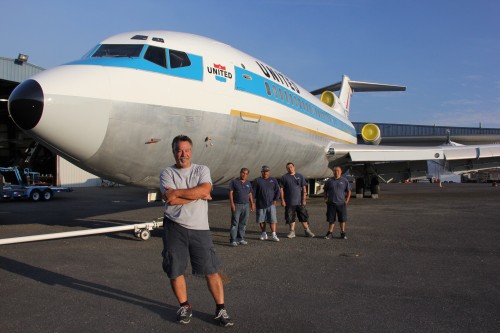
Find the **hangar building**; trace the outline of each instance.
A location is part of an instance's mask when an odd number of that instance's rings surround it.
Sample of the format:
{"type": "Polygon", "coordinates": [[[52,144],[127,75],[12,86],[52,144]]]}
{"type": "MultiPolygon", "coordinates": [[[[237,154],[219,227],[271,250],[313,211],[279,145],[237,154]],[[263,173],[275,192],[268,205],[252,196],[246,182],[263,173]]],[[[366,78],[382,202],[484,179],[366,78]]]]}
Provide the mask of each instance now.
{"type": "MultiPolygon", "coordinates": [[[[484,128],[480,125],[478,128],[464,127],[438,126],[395,124],[376,124],[380,128],[382,139],[380,144],[389,145],[420,145],[425,146],[440,145],[446,143],[449,137],[452,141],[463,145],[500,143],[500,129],[492,128],[484,128]]],[[[357,133],[361,133],[362,127],[368,123],[362,122],[353,122],[357,133]]]]}
{"type": "Polygon", "coordinates": [[[18,166],[23,169],[26,168],[40,173],[40,181],[59,186],[79,187],[88,186],[100,186],[102,182],[100,178],[78,168],[35,142],[18,128],[9,117],[7,108],[8,104],[8,98],[13,90],[20,82],[37,73],[45,69],[31,64],[27,62],[28,56],[20,53],[17,59],[0,57],[0,167],[18,166]]]}

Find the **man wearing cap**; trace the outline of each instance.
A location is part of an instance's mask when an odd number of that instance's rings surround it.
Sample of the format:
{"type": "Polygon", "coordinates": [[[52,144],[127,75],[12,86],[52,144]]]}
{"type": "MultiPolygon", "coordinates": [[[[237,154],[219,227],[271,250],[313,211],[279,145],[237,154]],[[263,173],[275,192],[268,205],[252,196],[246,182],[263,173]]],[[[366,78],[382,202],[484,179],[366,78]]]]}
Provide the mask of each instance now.
{"type": "Polygon", "coordinates": [[[280,190],[278,182],[276,178],[270,176],[270,169],[267,165],[263,165],[261,171],[261,177],[254,179],[252,185],[255,197],[256,209],[256,222],[260,224],[262,233],[260,239],[261,240],[267,240],[268,238],[266,231],[266,223],[268,223],[272,232],[270,240],[278,242],[279,240],[276,234],[276,226],[277,222],[276,211],[276,203],[280,196],[280,190]]]}
{"type": "Polygon", "coordinates": [[[289,227],[289,231],[287,238],[295,238],[295,220],[297,214],[298,220],[302,223],[306,237],[315,237],[314,233],[309,229],[308,214],[306,207],[307,184],[305,179],[302,174],[296,172],[294,164],[290,162],[286,164],[287,173],[282,176],[280,180],[281,196],[281,204],[285,209],[285,220],[289,227]]]}

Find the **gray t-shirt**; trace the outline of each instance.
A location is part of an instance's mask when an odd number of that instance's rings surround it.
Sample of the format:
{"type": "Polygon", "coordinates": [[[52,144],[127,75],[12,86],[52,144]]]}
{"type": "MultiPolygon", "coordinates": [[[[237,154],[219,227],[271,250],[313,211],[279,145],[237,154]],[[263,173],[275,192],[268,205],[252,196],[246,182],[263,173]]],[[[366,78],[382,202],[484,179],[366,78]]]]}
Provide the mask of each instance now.
{"type": "MultiPolygon", "coordinates": [[[[178,169],[175,165],[165,168],[160,175],[160,190],[163,194],[167,188],[178,189],[187,189],[196,187],[204,183],[208,183],[212,184],[209,167],[202,165],[192,164],[189,168],[183,169],[178,169]]],[[[209,230],[208,215],[208,204],[207,200],[198,199],[183,205],[171,205],[166,203],[165,208],[164,216],[173,221],[188,229],[199,230],[209,230]]]]}

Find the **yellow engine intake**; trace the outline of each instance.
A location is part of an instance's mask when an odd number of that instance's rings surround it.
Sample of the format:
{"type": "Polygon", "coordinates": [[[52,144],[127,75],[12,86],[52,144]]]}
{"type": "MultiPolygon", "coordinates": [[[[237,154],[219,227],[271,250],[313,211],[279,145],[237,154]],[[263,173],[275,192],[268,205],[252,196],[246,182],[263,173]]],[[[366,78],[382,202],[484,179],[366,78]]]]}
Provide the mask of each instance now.
{"type": "Polygon", "coordinates": [[[320,99],[321,101],[331,107],[334,107],[337,101],[337,97],[333,92],[329,91],[325,91],[321,94],[320,99]]]}
{"type": "Polygon", "coordinates": [[[374,124],[369,123],[364,125],[361,131],[361,135],[365,143],[365,144],[374,145],[378,145],[380,142],[382,138],[381,136],[381,132],[378,126],[374,124]]]}

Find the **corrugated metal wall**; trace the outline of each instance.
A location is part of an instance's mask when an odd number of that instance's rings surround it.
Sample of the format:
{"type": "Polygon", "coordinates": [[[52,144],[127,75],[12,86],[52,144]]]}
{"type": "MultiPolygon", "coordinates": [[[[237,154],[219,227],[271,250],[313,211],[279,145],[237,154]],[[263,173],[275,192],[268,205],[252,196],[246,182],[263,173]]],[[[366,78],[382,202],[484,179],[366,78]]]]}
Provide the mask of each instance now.
{"type": "Polygon", "coordinates": [[[58,176],[57,182],[59,186],[70,187],[92,187],[101,186],[101,178],[100,178],[77,167],[59,156],[57,156],[57,164],[58,176]]]}
{"type": "Polygon", "coordinates": [[[0,57],[0,78],[4,80],[15,82],[21,82],[27,78],[35,74],[44,70],[43,68],[27,63],[21,65],[15,63],[15,59],[0,57]]]}

